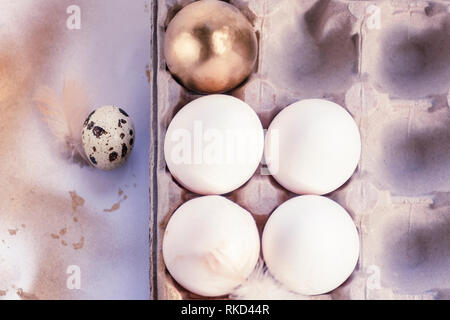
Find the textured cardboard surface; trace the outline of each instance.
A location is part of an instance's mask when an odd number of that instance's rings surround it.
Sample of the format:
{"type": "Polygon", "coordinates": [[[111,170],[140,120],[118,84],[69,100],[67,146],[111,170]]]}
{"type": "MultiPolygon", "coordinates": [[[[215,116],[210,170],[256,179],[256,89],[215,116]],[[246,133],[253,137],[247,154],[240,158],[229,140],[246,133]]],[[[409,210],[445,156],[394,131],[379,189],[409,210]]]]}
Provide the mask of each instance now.
{"type": "MultiPolygon", "coordinates": [[[[325,98],[344,106],[353,116],[359,127],[362,138],[362,155],[356,172],[346,184],[327,196],[339,202],[352,216],[359,231],[361,242],[359,263],[351,277],[339,288],[319,298],[344,299],[450,299],[450,125],[449,97],[450,81],[450,11],[448,1],[307,1],[231,0],[251,21],[259,39],[259,56],[256,70],[244,84],[229,93],[248,103],[258,114],[265,129],[280,110],[294,101],[307,98],[325,98]]],[[[165,27],[178,9],[192,1],[168,1],[153,3],[153,26],[152,141],[151,165],[155,166],[150,178],[152,187],[152,281],[154,297],[161,299],[183,299],[198,298],[175,283],[165,268],[161,253],[162,234],[169,217],[183,202],[198,196],[180,187],[172,178],[165,165],[163,151],[164,134],[174,114],[188,102],[199,96],[180,87],[167,71],[162,52],[165,27]]],[[[252,212],[261,231],[270,213],[280,204],[295,195],[282,188],[260,167],[247,184],[225,196],[252,212]]]]}
{"type": "Polygon", "coordinates": [[[149,207],[148,192],[148,165],[150,93],[146,70],[150,57],[150,13],[146,2],[121,0],[108,1],[24,0],[18,1],[2,0],[0,4],[0,272],[0,299],[149,299],[148,271],[149,267],[148,234],[149,207]],[[33,96],[38,88],[46,86],[59,100],[64,81],[70,78],[77,81],[92,100],[89,109],[108,104],[121,105],[133,118],[136,134],[136,145],[126,164],[120,169],[109,172],[102,172],[65,155],[55,136],[49,129],[33,102],[33,96]],[[72,30],[65,26],[70,14],[66,10],[76,2],[81,11],[81,29],[72,30]],[[80,287],[71,287],[70,283],[75,271],[80,277],[80,287]]]}

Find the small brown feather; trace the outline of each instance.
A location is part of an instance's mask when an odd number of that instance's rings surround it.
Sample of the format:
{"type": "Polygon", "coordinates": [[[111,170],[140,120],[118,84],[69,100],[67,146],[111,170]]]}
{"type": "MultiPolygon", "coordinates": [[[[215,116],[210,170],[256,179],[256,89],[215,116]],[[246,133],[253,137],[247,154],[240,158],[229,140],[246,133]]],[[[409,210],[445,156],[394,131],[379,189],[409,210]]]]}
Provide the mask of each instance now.
{"type": "Polygon", "coordinates": [[[83,123],[90,110],[90,100],[87,91],[81,83],[74,80],[65,80],[63,86],[61,97],[50,88],[43,86],[38,88],[33,99],[36,103],[44,121],[48,126],[51,132],[55,138],[63,155],[69,156],[73,161],[78,155],[87,161],[82,145],[81,134],[83,123]]]}

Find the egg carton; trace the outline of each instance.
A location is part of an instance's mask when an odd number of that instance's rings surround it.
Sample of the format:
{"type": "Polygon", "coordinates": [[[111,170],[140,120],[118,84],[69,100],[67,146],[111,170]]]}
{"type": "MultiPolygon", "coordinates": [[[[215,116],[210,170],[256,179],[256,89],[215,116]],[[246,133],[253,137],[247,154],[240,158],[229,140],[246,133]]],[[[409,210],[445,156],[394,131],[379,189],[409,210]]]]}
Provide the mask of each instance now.
{"type": "MultiPolygon", "coordinates": [[[[352,276],[341,286],[332,292],[317,298],[334,299],[450,299],[450,22],[450,1],[400,1],[276,0],[230,0],[252,23],[258,38],[259,48],[257,67],[248,80],[229,94],[245,101],[255,110],[265,129],[278,112],[295,101],[308,98],[324,98],[344,106],[352,115],[359,126],[362,142],[362,154],[357,170],[348,182],[327,196],[339,202],[352,216],[359,231],[361,243],[359,262],[352,276]]],[[[175,182],[165,165],[163,147],[165,131],[176,112],[186,104],[200,96],[185,89],[173,79],[166,67],[162,47],[165,27],[177,11],[192,1],[165,0],[154,3],[153,22],[152,118],[151,193],[152,220],[151,225],[151,284],[153,297],[160,299],[193,299],[202,298],[185,290],[174,281],[166,270],[162,257],[161,247],[164,230],[170,216],[182,203],[199,196],[183,188],[175,182]]],[[[268,173],[264,165],[260,165],[252,178],[244,186],[224,196],[251,212],[261,232],[270,213],[280,204],[296,195],[281,187],[268,173]]]]}

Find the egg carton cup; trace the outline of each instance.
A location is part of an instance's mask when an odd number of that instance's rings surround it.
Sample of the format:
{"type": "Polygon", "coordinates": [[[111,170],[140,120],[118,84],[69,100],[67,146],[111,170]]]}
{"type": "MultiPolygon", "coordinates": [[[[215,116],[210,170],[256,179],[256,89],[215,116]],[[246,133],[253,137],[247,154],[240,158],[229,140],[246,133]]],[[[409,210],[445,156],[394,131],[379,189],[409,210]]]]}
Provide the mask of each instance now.
{"type": "MultiPolygon", "coordinates": [[[[450,3],[446,1],[353,1],[323,0],[313,1],[237,0],[229,2],[239,8],[253,25],[259,41],[258,61],[254,72],[247,81],[229,93],[249,104],[256,111],[265,129],[280,110],[298,100],[310,98],[328,99],[345,107],[355,119],[361,133],[362,153],[358,168],[348,182],[327,196],[341,204],[352,216],[359,231],[361,246],[359,262],[352,276],[341,286],[330,293],[313,299],[450,299],[450,11],[450,3]]],[[[151,175],[152,295],[159,299],[194,299],[203,298],[185,290],[174,281],[165,268],[161,247],[165,227],[171,215],[182,203],[199,196],[181,187],[172,177],[165,164],[163,146],[166,129],[176,112],[186,104],[201,96],[185,89],[173,79],[166,67],[162,46],[165,28],[178,10],[193,1],[168,1],[158,1],[153,14],[152,124],[151,175]]],[[[283,188],[269,175],[266,167],[261,164],[251,179],[240,188],[224,196],[251,212],[261,232],[270,214],[277,206],[296,195],[283,188]]]]}

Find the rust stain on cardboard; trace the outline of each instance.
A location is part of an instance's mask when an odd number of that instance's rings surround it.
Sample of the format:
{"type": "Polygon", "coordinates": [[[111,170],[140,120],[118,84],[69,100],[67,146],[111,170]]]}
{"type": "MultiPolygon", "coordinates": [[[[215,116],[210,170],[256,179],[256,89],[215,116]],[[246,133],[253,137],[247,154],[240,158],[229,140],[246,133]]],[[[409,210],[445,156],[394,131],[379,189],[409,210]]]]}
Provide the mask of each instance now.
{"type": "Polygon", "coordinates": [[[61,236],[65,235],[67,232],[67,228],[64,228],[60,230],[59,233],[61,236]]]}
{"type": "Polygon", "coordinates": [[[72,204],[72,208],[75,212],[76,211],[78,207],[82,206],[86,203],[85,202],[84,198],[83,198],[76,193],[76,191],[69,191],[70,197],[71,195],[72,204]]]}
{"type": "Polygon", "coordinates": [[[75,243],[72,244],[72,245],[75,250],[82,249],[84,245],[85,238],[82,236],[79,242],[75,243]]]}
{"type": "Polygon", "coordinates": [[[148,82],[149,84],[151,81],[151,72],[148,64],[146,67],[146,74],[148,82]]]}
{"type": "Polygon", "coordinates": [[[110,209],[105,209],[102,211],[107,212],[112,212],[118,210],[120,207],[120,202],[118,202],[114,204],[113,205],[110,209]]]}
{"type": "Polygon", "coordinates": [[[32,293],[26,292],[21,288],[18,288],[16,292],[19,297],[25,300],[39,300],[39,299],[36,295],[32,293]]]}

